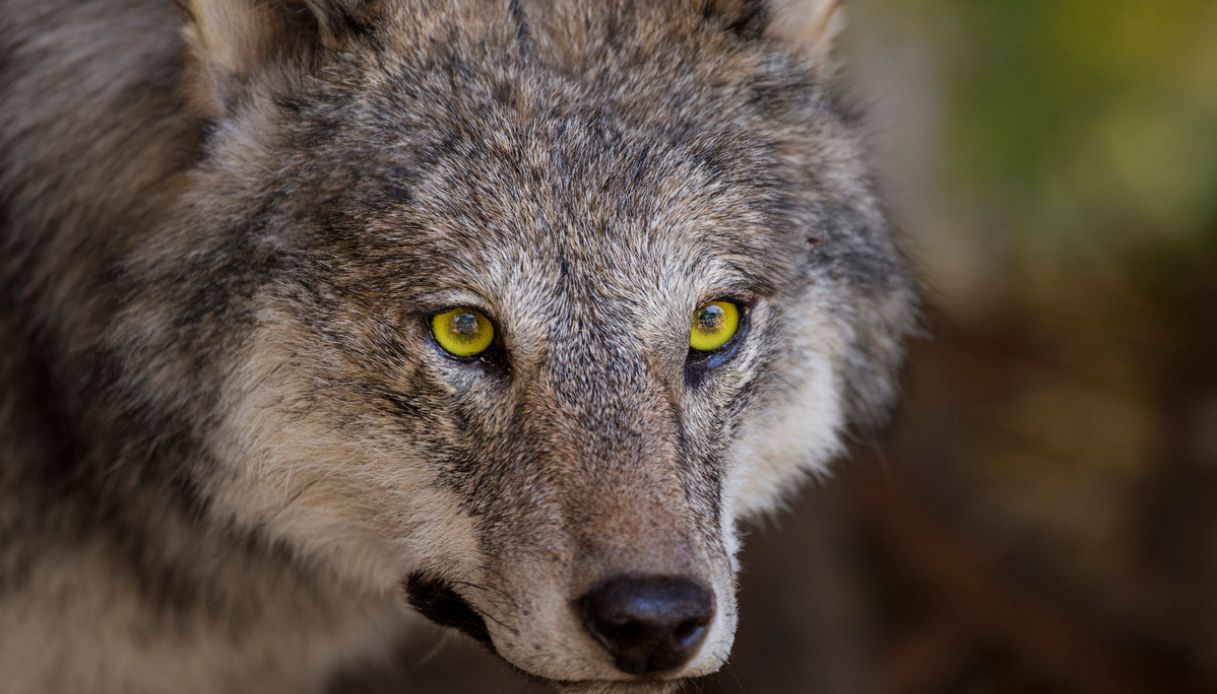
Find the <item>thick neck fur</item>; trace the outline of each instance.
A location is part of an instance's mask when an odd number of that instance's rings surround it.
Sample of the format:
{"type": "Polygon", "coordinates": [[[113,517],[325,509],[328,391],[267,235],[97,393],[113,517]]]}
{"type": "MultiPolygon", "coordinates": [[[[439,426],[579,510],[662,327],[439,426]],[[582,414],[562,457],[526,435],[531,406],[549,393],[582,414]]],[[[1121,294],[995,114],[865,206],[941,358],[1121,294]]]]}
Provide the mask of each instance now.
{"type": "Polygon", "coordinates": [[[42,469],[64,470],[60,457],[72,453],[54,416],[25,385],[30,384],[31,362],[18,360],[8,351],[2,368],[6,387],[0,407],[0,458],[6,463],[0,495],[0,621],[9,637],[0,657],[0,670],[6,673],[5,691],[18,692],[233,692],[308,691],[325,681],[323,668],[346,656],[366,656],[394,640],[401,609],[395,596],[363,596],[323,572],[318,572],[245,534],[203,526],[170,494],[152,487],[125,494],[121,505],[87,482],[62,481],[51,495],[45,480],[37,479],[42,469]],[[8,465],[16,460],[28,464],[23,470],[8,465]]]}
{"type": "Polygon", "coordinates": [[[57,84],[62,101],[18,114],[0,130],[0,336],[0,619],[7,643],[0,656],[5,692],[306,691],[325,679],[317,669],[343,655],[342,643],[391,642],[391,618],[400,618],[399,596],[362,595],[249,533],[200,521],[207,509],[183,477],[176,474],[196,452],[179,442],[172,413],[141,417],[138,403],[129,403],[125,418],[96,417],[98,393],[106,388],[107,352],[97,341],[120,301],[106,275],[110,263],[158,225],[149,212],[180,185],[181,171],[193,160],[205,123],[184,113],[179,57],[183,47],[173,27],[181,21],[170,3],[105,1],[86,4],[5,0],[0,31],[0,100],[33,105],[47,84],[57,84]],[[134,456],[157,459],[145,470],[123,464],[134,453],[104,441],[113,426],[148,449],[134,456]],[[147,144],[120,161],[111,155],[127,137],[147,144]],[[137,33],[142,43],[135,50],[127,41],[137,33]],[[116,194],[111,181],[128,182],[116,194]]]}
{"type": "MultiPolygon", "coordinates": [[[[0,622],[9,636],[0,654],[0,671],[6,672],[5,692],[228,692],[311,691],[326,681],[326,670],[348,658],[373,656],[399,637],[402,606],[398,595],[367,595],[246,532],[202,522],[182,491],[135,480],[119,469],[107,480],[80,466],[83,442],[57,401],[49,368],[29,350],[10,344],[0,357],[0,511],[0,622]]],[[[6,337],[18,334],[11,298],[5,295],[0,327],[6,337]]]]}

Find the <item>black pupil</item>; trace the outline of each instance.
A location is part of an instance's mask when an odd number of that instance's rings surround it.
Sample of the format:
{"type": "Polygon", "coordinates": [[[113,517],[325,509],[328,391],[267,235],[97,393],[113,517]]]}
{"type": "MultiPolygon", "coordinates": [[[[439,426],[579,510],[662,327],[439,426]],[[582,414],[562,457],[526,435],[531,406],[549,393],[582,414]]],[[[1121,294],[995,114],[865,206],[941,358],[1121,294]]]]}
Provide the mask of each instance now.
{"type": "Polygon", "coordinates": [[[710,305],[703,308],[698,317],[698,328],[704,332],[716,332],[721,326],[725,318],[725,311],[720,307],[716,305],[710,305]]]}
{"type": "Polygon", "coordinates": [[[479,332],[479,321],[475,314],[468,312],[462,312],[452,318],[450,331],[457,337],[468,340],[477,336],[479,332]]]}

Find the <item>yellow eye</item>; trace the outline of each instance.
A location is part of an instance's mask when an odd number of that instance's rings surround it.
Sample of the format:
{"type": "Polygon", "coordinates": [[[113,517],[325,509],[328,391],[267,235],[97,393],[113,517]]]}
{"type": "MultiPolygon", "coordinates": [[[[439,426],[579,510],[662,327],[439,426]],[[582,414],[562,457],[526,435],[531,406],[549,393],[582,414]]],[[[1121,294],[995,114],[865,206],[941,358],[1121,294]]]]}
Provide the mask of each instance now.
{"type": "Polygon", "coordinates": [[[739,309],[736,304],[726,301],[713,301],[698,308],[693,312],[690,345],[694,350],[705,352],[717,350],[726,345],[737,332],[739,327],[739,309]]]}
{"type": "Polygon", "coordinates": [[[431,320],[432,332],[437,343],[447,352],[457,357],[471,357],[482,353],[492,344],[494,337],[494,329],[489,319],[479,311],[465,307],[458,307],[434,315],[431,320]]]}

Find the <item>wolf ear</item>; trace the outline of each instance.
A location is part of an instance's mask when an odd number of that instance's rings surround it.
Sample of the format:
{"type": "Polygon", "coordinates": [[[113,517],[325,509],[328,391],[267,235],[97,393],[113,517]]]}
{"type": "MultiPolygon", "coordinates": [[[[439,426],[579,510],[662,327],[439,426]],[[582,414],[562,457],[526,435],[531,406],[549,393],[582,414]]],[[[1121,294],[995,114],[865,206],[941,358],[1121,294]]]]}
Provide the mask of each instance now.
{"type": "Polygon", "coordinates": [[[706,0],[706,16],[717,15],[729,29],[752,36],[761,36],[782,42],[796,53],[815,59],[826,59],[836,35],[844,24],[843,0],[706,0]]]}
{"type": "Polygon", "coordinates": [[[827,58],[834,40],[844,24],[843,0],[773,0],[767,33],[788,43],[798,52],[812,57],[827,58]]]}
{"type": "Polygon", "coordinates": [[[311,64],[321,52],[339,46],[350,33],[367,28],[359,22],[371,15],[367,0],[175,0],[185,19],[183,34],[191,55],[195,95],[203,107],[217,115],[228,112],[253,82],[283,68],[304,68],[311,64]]]}

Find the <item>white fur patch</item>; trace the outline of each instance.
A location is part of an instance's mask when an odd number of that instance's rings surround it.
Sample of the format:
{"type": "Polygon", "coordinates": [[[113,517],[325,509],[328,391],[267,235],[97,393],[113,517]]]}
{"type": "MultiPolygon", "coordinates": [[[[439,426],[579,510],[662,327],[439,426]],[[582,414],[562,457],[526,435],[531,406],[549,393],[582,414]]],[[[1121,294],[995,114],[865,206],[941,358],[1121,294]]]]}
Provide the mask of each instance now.
{"type": "MultiPolygon", "coordinates": [[[[359,589],[377,593],[397,593],[402,576],[424,569],[462,574],[475,567],[479,555],[472,520],[460,511],[459,503],[433,481],[434,474],[398,433],[372,423],[348,432],[301,409],[297,401],[303,385],[293,381],[294,368],[280,368],[295,355],[269,327],[261,329],[227,385],[225,414],[214,449],[227,472],[212,491],[218,504],[245,525],[261,527],[270,537],[287,540],[295,550],[332,570],[359,589]],[[467,565],[452,566],[459,558],[467,565]]],[[[268,314],[265,325],[275,325],[276,317],[268,314]]]]}
{"type": "MultiPolygon", "coordinates": [[[[823,315],[810,318],[796,345],[790,346],[806,356],[790,383],[786,400],[769,406],[762,414],[751,416],[729,455],[729,470],[724,483],[722,507],[722,531],[725,542],[733,557],[739,548],[736,525],[740,519],[776,510],[785,498],[797,490],[802,479],[809,474],[824,474],[831,460],[842,451],[841,433],[844,423],[840,377],[833,365],[844,349],[840,333],[823,315]]],[[[813,306],[815,291],[806,300],[813,306]]]]}

